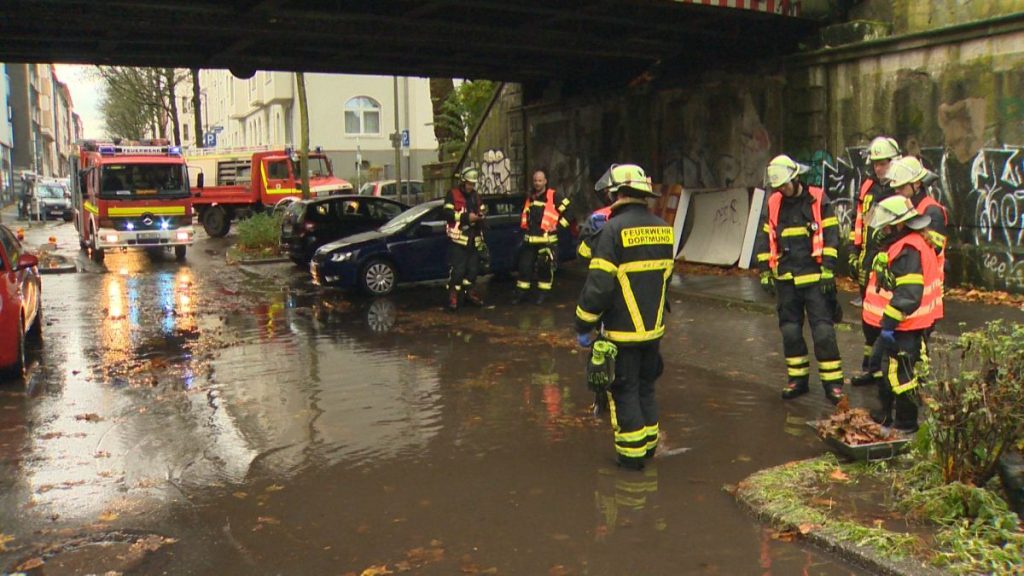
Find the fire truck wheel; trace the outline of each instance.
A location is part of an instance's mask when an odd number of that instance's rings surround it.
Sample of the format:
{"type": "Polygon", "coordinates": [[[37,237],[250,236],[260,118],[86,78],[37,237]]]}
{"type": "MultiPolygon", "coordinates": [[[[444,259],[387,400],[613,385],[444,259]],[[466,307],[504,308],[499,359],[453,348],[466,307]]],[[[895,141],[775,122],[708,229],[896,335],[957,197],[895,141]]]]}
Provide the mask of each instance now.
{"type": "Polygon", "coordinates": [[[204,229],[209,236],[214,237],[222,237],[226,236],[230,228],[230,219],[226,211],[221,206],[213,206],[206,209],[202,218],[202,222],[204,229]]]}
{"type": "Polygon", "coordinates": [[[92,259],[97,263],[103,263],[105,256],[105,250],[98,248],[92,248],[92,253],[91,251],[92,259]]]}
{"type": "Polygon", "coordinates": [[[174,252],[176,260],[180,262],[185,260],[186,256],[187,247],[183,245],[179,245],[174,247],[174,252]]]}

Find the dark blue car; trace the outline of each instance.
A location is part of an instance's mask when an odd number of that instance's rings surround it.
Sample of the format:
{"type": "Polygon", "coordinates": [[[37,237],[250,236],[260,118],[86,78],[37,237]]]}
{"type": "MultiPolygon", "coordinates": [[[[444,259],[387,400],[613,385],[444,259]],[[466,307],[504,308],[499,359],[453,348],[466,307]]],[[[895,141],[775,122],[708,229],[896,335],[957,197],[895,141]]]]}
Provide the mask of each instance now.
{"type": "MultiPolygon", "coordinates": [[[[420,204],[404,212],[374,231],[354,235],[325,245],[317,250],[310,265],[313,282],[318,285],[352,289],[359,288],[372,295],[387,295],[400,283],[443,280],[448,278],[447,240],[441,199],[420,204]]],[[[523,195],[481,196],[486,212],[484,237],[490,253],[490,272],[502,275],[510,274],[515,270],[518,251],[523,235],[520,225],[520,216],[525,200],[523,195]]],[[[576,246],[573,234],[561,230],[558,259],[564,261],[575,257],[576,246]]]]}

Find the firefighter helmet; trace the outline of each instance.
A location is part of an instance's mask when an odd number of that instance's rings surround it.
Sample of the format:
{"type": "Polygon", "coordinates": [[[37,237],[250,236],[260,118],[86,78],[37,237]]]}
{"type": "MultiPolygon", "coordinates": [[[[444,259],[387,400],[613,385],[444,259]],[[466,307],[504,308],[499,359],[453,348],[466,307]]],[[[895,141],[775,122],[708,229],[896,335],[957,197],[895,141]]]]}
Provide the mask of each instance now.
{"type": "Polygon", "coordinates": [[[769,186],[772,190],[780,188],[800,175],[809,171],[809,167],[805,165],[797,163],[787,155],[783,154],[777,156],[771,160],[766,169],[766,179],[769,186]]]}
{"type": "Polygon", "coordinates": [[[886,226],[903,223],[908,227],[915,230],[923,229],[931,223],[931,218],[927,215],[922,215],[918,213],[909,198],[899,195],[893,195],[879,202],[874,208],[870,225],[874,229],[879,230],[886,226]]]}
{"type": "Polygon", "coordinates": [[[867,159],[869,164],[876,161],[891,160],[900,157],[902,153],[896,140],[890,137],[883,136],[879,136],[871,141],[867,151],[867,159]]]}
{"type": "Polygon", "coordinates": [[[461,181],[466,182],[473,183],[477,183],[478,179],[478,169],[471,167],[467,167],[460,172],[460,177],[461,181]]]}
{"type": "Polygon", "coordinates": [[[632,164],[612,164],[595,185],[595,190],[600,193],[621,193],[625,189],[656,197],[661,195],[654,190],[651,180],[640,166],[632,164]]]}
{"type": "Polygon", "coordinates": [[[891,187],[895,189],[910,183],[922,181],[932,173],[923,166],[919,159],[913,156],[905,156],[894,162],[890,167],[887,173],[887,179],[891,187]]]}

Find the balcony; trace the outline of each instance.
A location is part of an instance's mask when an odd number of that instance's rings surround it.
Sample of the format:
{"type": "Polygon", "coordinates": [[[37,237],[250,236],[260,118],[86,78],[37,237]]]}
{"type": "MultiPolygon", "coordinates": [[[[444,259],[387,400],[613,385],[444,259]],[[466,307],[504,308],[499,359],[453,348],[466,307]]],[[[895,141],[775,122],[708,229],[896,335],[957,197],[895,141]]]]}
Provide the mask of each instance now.
{"type": "Polygon", "coordinates": [[[264,85],[265,92],[264,96],[266,105],[278,103],[286,103],[292,101],[293,98],[294,74],[285,72],[266,72],[270,75],[270,81],[264,85]]]}

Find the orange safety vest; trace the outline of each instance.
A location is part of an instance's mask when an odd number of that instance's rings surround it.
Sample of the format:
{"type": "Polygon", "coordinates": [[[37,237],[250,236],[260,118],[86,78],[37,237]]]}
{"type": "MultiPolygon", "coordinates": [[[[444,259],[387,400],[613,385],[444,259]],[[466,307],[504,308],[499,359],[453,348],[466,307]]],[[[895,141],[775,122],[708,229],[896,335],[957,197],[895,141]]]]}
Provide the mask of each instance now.
{"type": "MultiPolygon", "coordinates": [[[[924,287],[921,304],[915,311],[898,324],[896,331],[909,331],[926,329],[934,325],[936,321],[942,317],[942,284],[941,269],[938,264],[938,257],[929,243],[918,233],[911,233],[893,244],[887,251],[890,263],[898,257],[903,248],[909,245],[918,250],[921,255],[923,283],[924,287]]],[[[870,326],[881,327],[882,316],[892,297],[893,293],[878,286],[876,272],[871,271],[862,306],[862,321],[870,326]]]]}
{"type": "MultiPolygon", "coordinates": [[[[540,227],[542,231],[550,233],[556,230],[561,216],[555,206],[555,189],[548,188],[545,193],[546,197],[543,215],[540,227]]],[[[528,219],[530,206],[534,199],[529,194],[526,199],[521,217],[521,221],[520,225],[523,230],[529,230],[529,225],[528,219]]]]}
{"type": "MultiPolygon", "coordinates": [[[[466,211],[466,200],[461,188],[453,188],[452,192],[455,217],[453,224],[446,224],[446,232],[449,239],[456,243],[464,246],[468,244],[468,237],[463,232],[461,228],[461,215],[466,211]]],[[[481,240],[477,235],[476,244],[480,244],[481,240]]]]}
{"type": "MultiPolygon", "coordinates": [[[[812,233],[812,251],[811,255],[820,264],[822,260],[824,245],[824,235],[821,210],[823,195],[823,189],[816,187],[808,187],[807,190],[813,199],[812,206],[812,214],[814,221],[812,233]]],[[[768,233],[769,243],[769,266],[773,271],[777,271],[778,259],[777,225],[783,196],[782,192],[775,192],[769,197],[768,224],[770,229],[768,233]]]]}
{"type": "MultiPolygon", "coordinates": [[[[944,224],[948,225],[948,214],[945,207],[940,203],[930,196],[926,195],[915,208],[918,213],[923,215],[930,206],[936,206],[942,211],[944,224]]],[[[945,258],[945,246],[943,246],[938,255],[938,260],[939,278],[937,290],[943,290],[944,282],[945,258]]],[[[944,317],[944,307],[941,297],[938,302],[936,316],[937,320],[944,317]]]]}
{"type": "Polygon", "coordinates": [[[863,245],[864,219],[863,204],[868,192],[871,188],[873,184],[873,180],[869,179],[865,179],[861,186],[858,198],[853,235],[853,245],[859,248],[863,245]]]}

